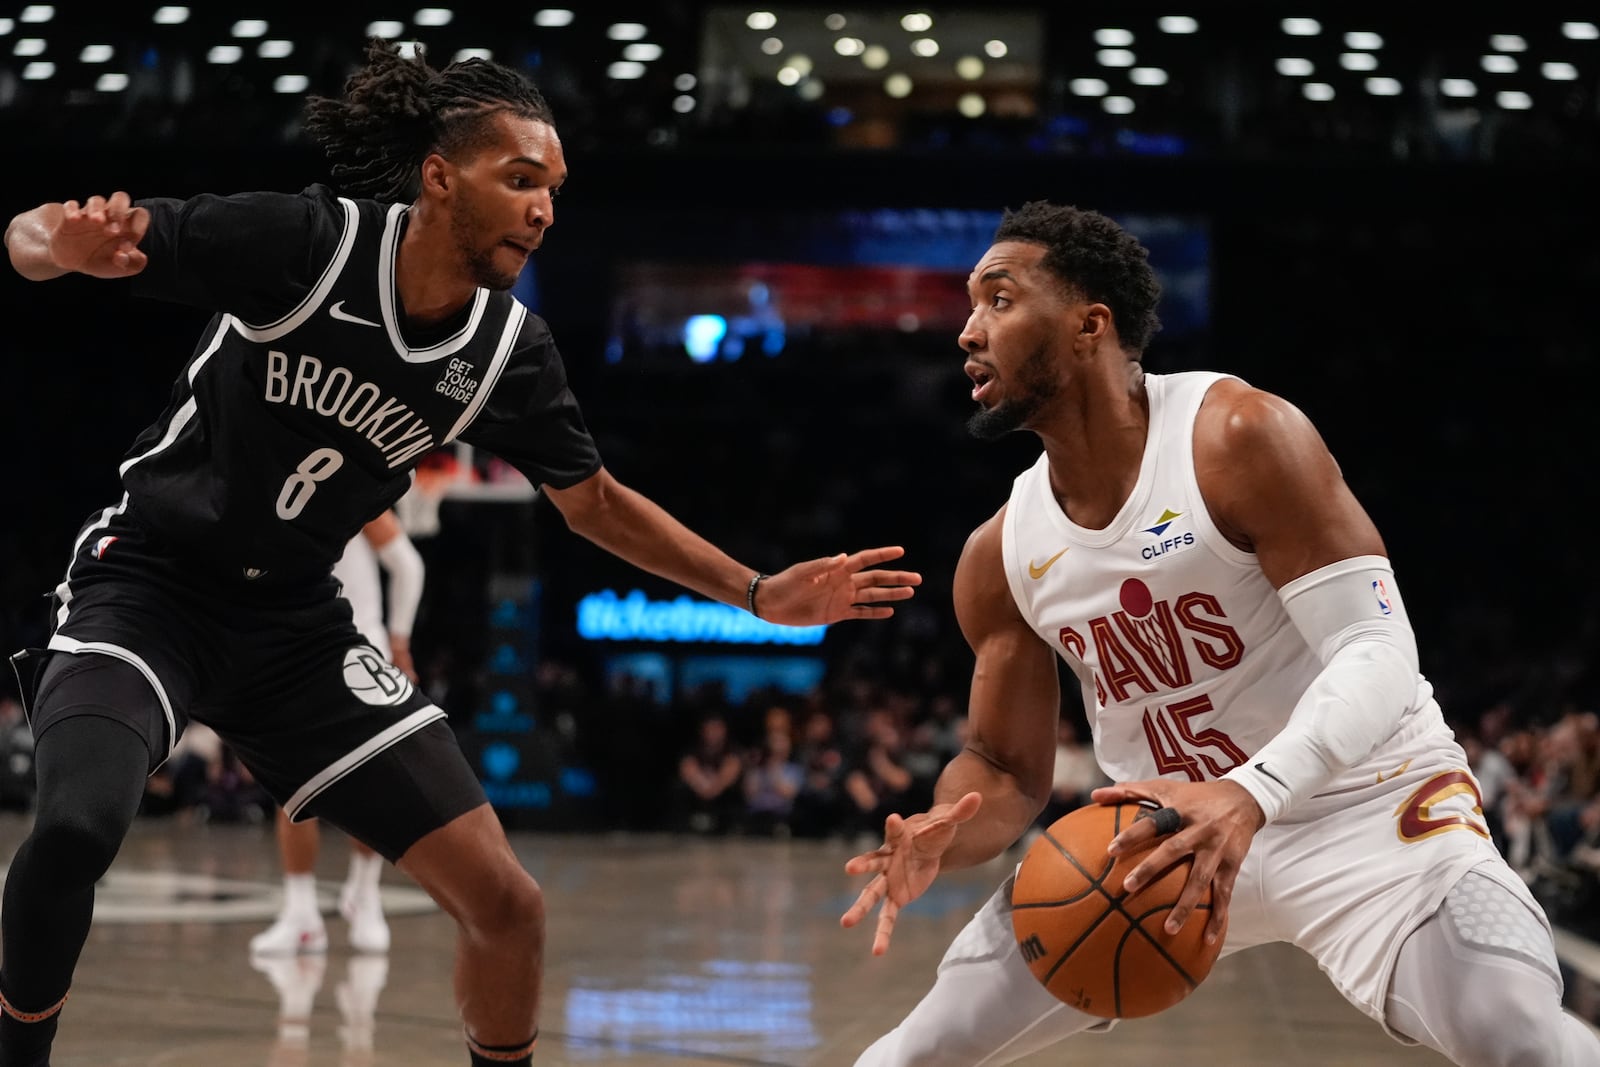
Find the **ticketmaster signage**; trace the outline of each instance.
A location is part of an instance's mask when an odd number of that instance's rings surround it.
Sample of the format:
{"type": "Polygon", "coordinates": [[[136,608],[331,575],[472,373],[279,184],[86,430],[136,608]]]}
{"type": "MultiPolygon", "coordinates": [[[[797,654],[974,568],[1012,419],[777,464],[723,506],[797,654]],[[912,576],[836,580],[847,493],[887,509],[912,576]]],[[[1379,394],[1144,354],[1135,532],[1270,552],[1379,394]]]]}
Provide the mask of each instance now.
{"type": "Polygon", "coordinates": [[[672,600],[650,600],[640,589],[621,597],[613,590],[608,589],[582,597],[577,606],[577,630],[585,640],[796,645],[816,645],[822,641],[827,626],[792,627],[766,622],[729,605],[680,596],[672,600]]]}

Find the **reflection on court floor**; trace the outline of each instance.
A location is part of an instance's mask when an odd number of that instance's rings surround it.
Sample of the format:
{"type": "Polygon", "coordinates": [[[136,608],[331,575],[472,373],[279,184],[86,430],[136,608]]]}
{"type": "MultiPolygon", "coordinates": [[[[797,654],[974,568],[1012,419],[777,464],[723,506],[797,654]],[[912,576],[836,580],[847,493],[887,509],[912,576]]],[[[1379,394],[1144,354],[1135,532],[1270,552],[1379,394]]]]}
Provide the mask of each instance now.
{"type": "MultiPolygon", "coordinates": [[[[517,835],[513,844],[546,889],[550,924],[538,1064],[752,1067],[844,1067],[920,999],[947,944],[1006,871],[1007,861],[946,875],[930,898],[905,910],[888,957],[870,957],[870,932],[840,930],[837,915],[854,894],[841,866],[853,849],[843,843],[517,835]]],[[[264,1065],[268,1067],[411,1067],[465,1063],[451,985],[454,925],[396,871],[383,875],[394,945],[386,956],[364,956],[345,949],[341,919],[332,919],[327,956],[250,960],[246,944],[276,913],[280,881],[271,833],[260,827],[194,826],[154,820],[138,824],[100,890],[98,913],[63,1020],[53,1067],[264,1065]]],[[[1092,1059],[1098,1067],[1132,1067],[1181,1057],[1188,1064],[1257,1067],[1340,1065],[1442,1067],[1439,1056],[1393,1042],[1334,993],[1309,959],[1294,949],[1271,945],[1224,961],[1195,995],[1175,1009],[1022,1061],[1029,1067],[1092,1059]]],[[[329,847],[318,859],[329,914],[346,859],[343,848],[329,847]]],[[[24,818],[0,817],[0,855],[9,855],[27,830],[24,818]]]]}

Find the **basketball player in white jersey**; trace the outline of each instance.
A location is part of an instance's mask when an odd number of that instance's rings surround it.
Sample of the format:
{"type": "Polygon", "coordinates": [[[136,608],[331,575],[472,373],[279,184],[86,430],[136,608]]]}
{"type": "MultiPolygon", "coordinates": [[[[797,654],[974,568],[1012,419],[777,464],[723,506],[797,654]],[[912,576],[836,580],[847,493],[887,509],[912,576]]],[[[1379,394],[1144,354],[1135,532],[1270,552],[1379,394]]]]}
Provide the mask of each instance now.
{"type": "MultiPolygon", "coordinates": [[[[1019,838],[1048,798],[1059,700],[1056,655],[1064,658],[1081,684],[1099,764],[1117,784],[1095,791],[1096,802],[1148,801],[1162,808],[1112,841],[1113,854],[1166,836],[1126,877],[1128,891],[1186,856],[1194,865],[1166,928],[1201,921],[1226,954],[1269,941],[1289,941],[1311,954],[1341,993],[1399,1041],[1424,1044],[1465,1065],[1600,1065],[1600,1040],[1561,1008],[1561,981],[1546,916],[1489,842],[1475,781],[1419,670],[1415,642],[1384,545],[1313,426],[1288,402],[1221,374],[1146,375],[1139,360],[1155,329],[1158,286],[1141,245],[1108,218],[1075,208],[1034,203],[1006,216],[968,283],[973,311],[959,339],[978,408],[970,427],[981,438],[1024,429],[1040,436],[1044,455],[1016,480],[1008,504],[970,536],[954,575],[955,610],[977,658],[970,696],[971,741],[942,773],[930,811],[887,821],[884,846],[850,860],[847,872],[873,876],[841,921],[854,927],[882,902],[872,952],[886,952],[900,908],[923,893],[940,871],[992,860],[1019,838]],[[1193,913],[1208,886],[1212,911],[1193,913]]],[[[953,943],[925,1000],[857,1061],[864,1065],[996,1065],[1010,1062],[1076,1033],[1110,1025],[1054,999],[1031,974],[1012,935],[1008,879],[953,943]]]]}
{"type": "MultiPolygon", "coordinates": [[[[410,649],[410,636],[422,594],[425,571],[423,560],[403,530],[394,510],[388,510],[364,526],[361,534],[351,540],[332,571],[352,612],[356,629],[384,659],[391,661],[414,684],[418,679],[410,649]],[[379,564],[388,577],[388,610],[386,622],[379,564]]],[[[276,922],[249,942],[252,955],[274,956],[324,952],[329,942],[316,897],[314,868],[320,842],[317,819],[293,822],[280,807],[276,817],[276,837],[284,872],[284,900],[276,922]]],[[[391,941],[378,890],[383,859],[363,843],[351,838],[350,866],[338,900],[340,912],[347,921],[350,946],[360,953],[387,953],[391,941]]]]}

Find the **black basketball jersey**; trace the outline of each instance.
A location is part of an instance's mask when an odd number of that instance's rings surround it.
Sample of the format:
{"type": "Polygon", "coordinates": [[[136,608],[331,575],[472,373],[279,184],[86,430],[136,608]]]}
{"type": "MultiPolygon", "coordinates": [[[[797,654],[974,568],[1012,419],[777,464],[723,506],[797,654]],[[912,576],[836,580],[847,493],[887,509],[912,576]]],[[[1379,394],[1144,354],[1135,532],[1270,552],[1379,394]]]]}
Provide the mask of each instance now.
{"type": "Polygon", "coordinates": [[[151,262],[134,280],[139,293],[215,309],[162,417],[140,435],[120,466],[130,516],[170,542],[242,577],[283,580],[328,570],[351,538],[407,490],[410,472],[426,453],[459,438],[500,456],[536,483],[567,488],[601,467],[546,324],[507,293],[479,289],[463,311],[420,337],[406,330],[394,276],[407,207],[338,197],[317,185],[296,196],[266,193],[139,202],[153,213],[142,247],[151,262]]]}

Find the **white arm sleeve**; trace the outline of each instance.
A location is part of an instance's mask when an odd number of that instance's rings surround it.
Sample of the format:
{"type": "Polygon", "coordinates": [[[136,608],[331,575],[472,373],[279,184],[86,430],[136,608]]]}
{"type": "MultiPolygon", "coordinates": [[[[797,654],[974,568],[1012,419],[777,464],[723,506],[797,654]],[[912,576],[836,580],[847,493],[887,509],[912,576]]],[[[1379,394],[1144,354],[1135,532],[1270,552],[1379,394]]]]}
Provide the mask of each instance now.
{"type": "Polygon", "coordinates": [[[1295,626],[1320,659],[1324,667],[1298,701],[1285,728],[1246,762],[1225,775],[1252,794],[1270,823],[1346,769],[1362,760],[1391,735],[1417,700],[1420,678],[1416,643],[1387,558],[1363,555],[1331,564],[1291,581],[1278,594],[1295,626]]]}
{"type": "Polygon", "coordinates": [[[423,560],[407,536],[402,533],[375,550],[376,554],[388,576],[388,598],[387,629],[391,634],[408,638],[411,634],[422,593],[425,569],[423,560]]]}

